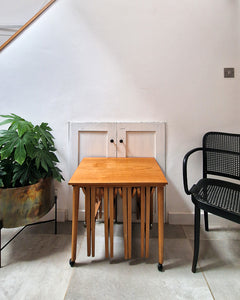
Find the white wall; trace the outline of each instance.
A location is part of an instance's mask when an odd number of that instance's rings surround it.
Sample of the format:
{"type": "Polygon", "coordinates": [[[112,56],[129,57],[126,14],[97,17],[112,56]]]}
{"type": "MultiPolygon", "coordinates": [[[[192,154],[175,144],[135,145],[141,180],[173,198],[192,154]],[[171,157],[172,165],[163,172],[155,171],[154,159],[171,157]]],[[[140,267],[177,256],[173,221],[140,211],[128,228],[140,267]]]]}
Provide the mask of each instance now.
{"type": "Polygon", "coordinates": [[[114,0],[92,0],[88,1],[74,0],[57,0],[55,4],[20,36],[0,53],[0,114],[13,112],[36,123],[43,121],[48,122],[53,129],[59,156],[66,181],[58,187],[60,209],[66,208],[66,201],[72,201],[67,184],[69,178],[67,162],[67,121],[167,121],[167,176],[169,183],[167,190],[167,211],[171,213],[186,213],[194,210],[190,200],[184,193],[182,183],[182,159],[187,150],[200,144],[202,134],[209,130],[219,130],[239,133],[239,114],[240,110],[239,97],[239,15],[238,0],[181,0],[114,0]],[[223,79],[223,67],[235,67],[236,79],[223,79]]]}

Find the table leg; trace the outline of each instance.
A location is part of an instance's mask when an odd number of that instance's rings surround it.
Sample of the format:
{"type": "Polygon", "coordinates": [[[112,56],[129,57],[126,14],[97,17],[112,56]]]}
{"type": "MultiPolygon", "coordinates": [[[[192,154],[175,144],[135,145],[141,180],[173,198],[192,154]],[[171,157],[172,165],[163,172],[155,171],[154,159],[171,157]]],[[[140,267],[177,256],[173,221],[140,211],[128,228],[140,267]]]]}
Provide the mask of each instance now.
{"type": "Polygon", "coordinates": [[[150,187],[147,187],[146,190],[146,242],[145,240],[146,245],[145,256],[146,258],[149,257],[149,235],[150,219],[150,187]]]}
{"type": "Polygon", "coordinates": [[[104,220],[105,236],[105,257],[107,258],[109,257],[108,244],[108,188],[106,187],[104,187],[104,220]]]}
{"type": "Polygon", "coordinates": [[[91,209],[91,205],[90,201],[91,197],[90,196],[90,189],[91,188],[87,187],[85,193],[85,203],[86,217],[87,235],[87,256],[90,256],[91,254],[91,213],[90,215],[91,209]]]}
{"type": "Polygon", "coordinates": [[[109,193],[110,215],[110,257],[113,257],[113,226],[114,210],[114,206],[113,199],[114,201],[113,193],[113,189],[111,186],[109,189],[109,193]]]}
{"type": "Polygon", "coordinates": [[[92,257],[96,256],[95,255],[95,187],[91,187],[91,226],[92,242],[92,257]]]}
{"type": "Polygon", "coordinates": [[[128,206],[128,211],[127,209],[128,213],[128,258],[131,259],[131,255],[132,251],[131,249],[132,245],[131,246],[132,240],[132,201],[131,188],[128,188],[128,196],[127,200],[128,206]]]}
{"type": "Polygon", "coordinates": [[[153,222],[153,197],[155,189],[155,187],[153,187],[149,190],[151,190],[150,197],[150,225],[151,227],[149,228],[152,228],[153,222]]]}
{"type": "Polygon", "coordinates": [[[145,187],[141,187],[141,257],[144,257],[144,245],[145,229],[144,231],[145,227],[145,187]]]}
{"type": "Polygon", "coordinates": [[[123,188],[122,191],[123,210],[123,224],[124,242],[124,256],[126,260],[128,257],[128,230],[127,225],[128,227],[128,223],[127,216],[128,218],[127,211],[127,201],[126,188],[123,188]]]}
{"type": "Polygon", "coordinates": [[[78,218],[79,200],[79,187],[77,186],[73,186],[73,202],[72,221],[72,249],[71,254],[70,265],[73,266],[75,262],[76,258],[76,250],[77,236],[78,218]]]}
{"type": "Polygon", "coordinates": [[[158,235],[159,253],[159,259],[158,270],[161,271],[162,271],[163,259],[163,255],[164,237],[164,190],[161,186],[157,188],[158,209],[158,235]]]}
{"type": "Polygon", "coordinates": [[[137,196],[137,200],[136,198],[137,203],[136,204],[136,208],[137,220],[141,219],[140,218],[141,204],[141,190],[142,189],[138,188],[136,190],[137,196]]]}
{"type": "Polygon", "coordinates": [[[99,217],[101,220],[102,216],[102,199],[104,195],[104,189],[102,188],[100,188],[100,197],[99,201],[100,199],[99,213],[99,217]]]}

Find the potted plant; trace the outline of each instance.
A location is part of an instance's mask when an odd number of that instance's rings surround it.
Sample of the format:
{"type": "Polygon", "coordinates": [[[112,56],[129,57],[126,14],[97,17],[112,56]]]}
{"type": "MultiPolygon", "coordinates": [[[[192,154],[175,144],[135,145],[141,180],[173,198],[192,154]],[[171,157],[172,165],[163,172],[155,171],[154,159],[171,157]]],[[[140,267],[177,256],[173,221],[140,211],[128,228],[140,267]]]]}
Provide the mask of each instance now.
{"type": "Polygon", "coordinates": [[[54,203],[53,190],[53,178],[60,182],[63,178],[61,174],[61,170],[57,167],[58,159],[55,153],[54,139],[51,133],[52,129],[48,125],[48,123],[43,123],[35,126],[30,122],[14,114],[0,116],[5,119],[0,124],[1,125],[10,124],[7,130],[0,130],[0,221],[2,221],[3,227],[14,227],[26,225],[40,218],[44,215],[52,208],[54,203]]]}

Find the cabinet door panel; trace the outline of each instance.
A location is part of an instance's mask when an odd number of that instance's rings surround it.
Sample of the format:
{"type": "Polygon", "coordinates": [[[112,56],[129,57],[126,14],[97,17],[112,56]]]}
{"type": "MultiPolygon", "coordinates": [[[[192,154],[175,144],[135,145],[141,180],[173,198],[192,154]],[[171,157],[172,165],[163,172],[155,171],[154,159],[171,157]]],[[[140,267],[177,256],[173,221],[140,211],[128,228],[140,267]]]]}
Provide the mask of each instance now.
{"type": "Polygon", "coordinates": [[[105,157],[109,156],[108,153],[108,132],[106,131],[79,131],[78,140],[78,165],[84,157],[105,157]]]}
{"type": "Polygon", "coordinates": [[[126,134],[126,157],[156,157],[156,132],[152,131],[127,131],[126,134]]]}
{"type": "MultiPolygon", "coordinates": [[[[165,122],[154,122],[152,123],[117,123],[117,157],[155,157],[163,172],[165,173],[165,122]]],[[[157,204],[156,193],[154,193],[153,198],[153,219],[155,223],[157,220],[157,204]]],[[[132,203],[133,221],[137,221],[136,218],[136,209],[137,211],[136,202],[136,195],[132,203]]],[[[118,199],[118,220],[122,222],[122,208],[121,201],[122,200],[118,199]]]]}
{"type": "MultiPolygon", "coordinates": [[[[115,142],[116,138],[116,123],[90,123],[70,122],[69,125],[69,169],[70,173],[69,175],[69,179],[81,161],[85,157],[116,157],[116,146],[115,142]],[[109,141],[113,139],[115,141],[112,143],[109,141]]],[[[80,195],[79,216],[79,220],[84,220],[85,206],[85,197],[81,190],[80,195]]],[[[69,200],[68,211],[69,219],[72,215],[72,204],[69,200]]]]}

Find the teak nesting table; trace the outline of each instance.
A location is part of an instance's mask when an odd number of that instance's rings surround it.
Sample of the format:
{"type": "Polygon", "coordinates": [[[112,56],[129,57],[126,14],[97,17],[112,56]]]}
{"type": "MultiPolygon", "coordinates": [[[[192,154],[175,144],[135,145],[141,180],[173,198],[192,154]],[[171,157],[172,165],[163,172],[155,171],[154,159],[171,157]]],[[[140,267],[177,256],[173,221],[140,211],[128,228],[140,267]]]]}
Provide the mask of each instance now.
{"type": "Polygon", "coordinates": [[[71,254],[70,265],[74,265],[76,258],[77,226],[78,220],[79,198],[79,191],[81,187],[85,194],[85,216],[87,228],[87,255],[95,256],[95,209],[96,189],[103,188],[104,210],[105,238],[105,256],[109,257],[108,240],[108,223],[109,221],[110,241],[110,257],[113,257],[113,245],[114,197],[114,188],[122,188],[123,216],[124,248],[125,259],[131,259],[132,227],[132,188],[141,188],[141,257],[148,257],[149,253],[150,202],[150,188],[157,188],[158,216],[158,232],[159,260],[158,269],[162,271],[163,257],[164,227],[164,186],[168,183],[158,164],[154,158],[84,158],[79,165],[69,182],[73,187],[72,235],[72,250],[71,254]]]}

